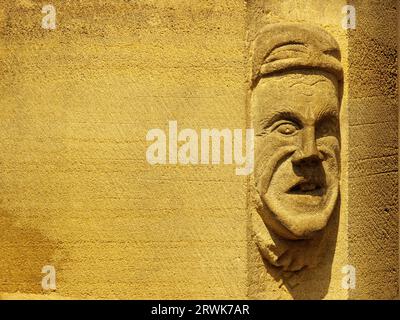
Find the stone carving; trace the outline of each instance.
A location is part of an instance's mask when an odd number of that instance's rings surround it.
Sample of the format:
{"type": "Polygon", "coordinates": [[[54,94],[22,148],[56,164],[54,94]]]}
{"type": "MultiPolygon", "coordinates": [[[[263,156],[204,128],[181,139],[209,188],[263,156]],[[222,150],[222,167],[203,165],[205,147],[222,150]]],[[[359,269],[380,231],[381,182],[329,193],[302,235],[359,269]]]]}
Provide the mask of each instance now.
{"type": "Polygon", "coordinates": [[[285,271],[295,271],[314,266],[318,263],[319,248],[324,238],[324,232],[339,202],[340,146],[339,114],[342,92],[342,70],[338,44],[330,34],[317,27],[304,24],[285,24],[271,24],[259,32],[253,44],[252,54],[253,60],[251,93],[250,100],[253,124],[255,131],[255,162],[253,199],[254,211],[252,215],[252,235],[264,260],[276,267],[280,267],[285,271]]]}

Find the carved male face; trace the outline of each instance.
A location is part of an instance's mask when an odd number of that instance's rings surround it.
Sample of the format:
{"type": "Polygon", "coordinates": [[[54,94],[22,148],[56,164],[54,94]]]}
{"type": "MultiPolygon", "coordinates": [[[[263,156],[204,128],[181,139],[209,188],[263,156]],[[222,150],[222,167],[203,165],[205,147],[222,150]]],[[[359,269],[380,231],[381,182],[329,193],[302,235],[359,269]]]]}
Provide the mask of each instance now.
{"type": "Polygon", "coordinates": [[[285,239],[303,239],[310,238],[317,232],[325,227],[335,207],[339,192],[339,161],[340,145],[339,118],[339,87],[337,79],[330,74],[317,70],[286,72],[261,78],[257,85],[253,90],[251,99],[255,134],[255,180],[257,189],[262,201],[260,214],[268,228],[285,239]]]}

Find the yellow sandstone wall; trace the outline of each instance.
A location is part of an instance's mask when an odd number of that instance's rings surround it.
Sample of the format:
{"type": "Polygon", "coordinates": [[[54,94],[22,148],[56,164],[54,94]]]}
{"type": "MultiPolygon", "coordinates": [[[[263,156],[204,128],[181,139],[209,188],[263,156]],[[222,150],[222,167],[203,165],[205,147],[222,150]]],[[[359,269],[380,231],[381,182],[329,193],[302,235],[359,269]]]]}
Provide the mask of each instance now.
{"type": "Polygon", "coordinates": [[[353,31],[341,29],[343,0],[318,1],[220,0],[51,1],[57,10],[57,30],[44,30],[41,25],[43,3],[32,0],[0,1],[0,273],[0,295],[4,298],[131,298],[135,299],[258,298],[274,299],[313,298],[343,299],[354,298],[394,298],[398,291],[397,105],[395,33],[396,1],[356,1],[357,29],[353,31]],[[312,22],[332,33],[341,45],[346,84],[341,117],[342,133],[342,196],[338,233],[331,261],[326,261],[320,270],[308,275],[294,291],[269,276],[255,277],[249,252],[254,249],[248,241],[247,178],[235,175],[235,165],[205,166],[152,166],[146,162],[146,132],[154,127],[167,130],[168,120],[177,120],[179,128],[246,128],[249,124],[246,102],[248,45],[259,26],[280,21],[312,22]],[[54,265],[57,272],[57,291],[51,294],[41,289],[42,269],[46,265],[54,265]],[[357,290],[343,290],[341,267],[350,263],[357,269],[357,290]]]}
{"type": "Polygon", "coordinates": [[[41,293],[42,266],[49,264],[57,269],[57,294],[67,297],[125,298],[243,298],[246,294],[246,178],[235,175],[234,166],[150,166],[146,160],[146,132],[153,128],[167,129],[168,120],[177,120],[179,128],[245,128],[245,71],[244,67],[245,7],[243,1],[51,1],[57,10],[57,29],[53,31],[41,29],[41,3],[29,0],[0,2],[1,87],[0,92],[0,170],[1,174],[0,219],[1,236],[0,267],[1,273],[0,292],[41,293]]]}
{"type": "Polygon", "coordinates": [[[398,114],[399,110],[397,80],[397,43],[398,39],[397,20],[398,0],[383,1],[365,1],[357,0],[352,3],[357,9],[357,29],[349,33],[349,180],[349,257],[351,264],[357,267],[358,279],[356,289],[349,292],[351,299],[392,299],[398,297],[398,207],[398,114]]]}

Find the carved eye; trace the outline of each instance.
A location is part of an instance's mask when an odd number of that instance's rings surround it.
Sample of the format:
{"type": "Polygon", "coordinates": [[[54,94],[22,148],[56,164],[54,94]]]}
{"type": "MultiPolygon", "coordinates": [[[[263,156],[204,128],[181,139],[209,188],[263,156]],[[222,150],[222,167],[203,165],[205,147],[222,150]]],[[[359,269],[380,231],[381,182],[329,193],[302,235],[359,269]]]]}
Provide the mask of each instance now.
{"type": "Polygon", "coordinates": [[[322,136],[326,136],[328,135],[332,132],[331,128],[325,125],[326,126],[322,126],[319,130],[319,134],[322,136]]]}
{"type": "Polygon", "coordinates": [[[298,129],[293,123],[291,123],[285,122],[280,124],[274,129],[281,134],[289,136],[290,135],[292,135],[296,133],[298,129]]]}
{"type": "Polygon", "coordinates": [[[318,126],[317,127],[317,136],[319,137],[330,136],[332,135],[333,136],[337,135],[338,131],[338,127],[336,122],[332,120],[325,120],[318,126]]]}

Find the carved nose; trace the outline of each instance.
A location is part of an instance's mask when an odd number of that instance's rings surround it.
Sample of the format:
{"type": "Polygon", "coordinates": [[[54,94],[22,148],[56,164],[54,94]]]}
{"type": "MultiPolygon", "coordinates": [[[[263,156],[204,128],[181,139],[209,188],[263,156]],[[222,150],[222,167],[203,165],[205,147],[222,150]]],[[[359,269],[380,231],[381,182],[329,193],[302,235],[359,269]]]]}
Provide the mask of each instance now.
{"type": "Polygon", "coordinates": [[[292,158],[292,163],[296,165],[307,165],[312,166],[317,164],[323,160],[323,156],[317,147],[316,142],[314,128],[306,128],[305,131],[301,147],[295,152],[292,158]]]}

